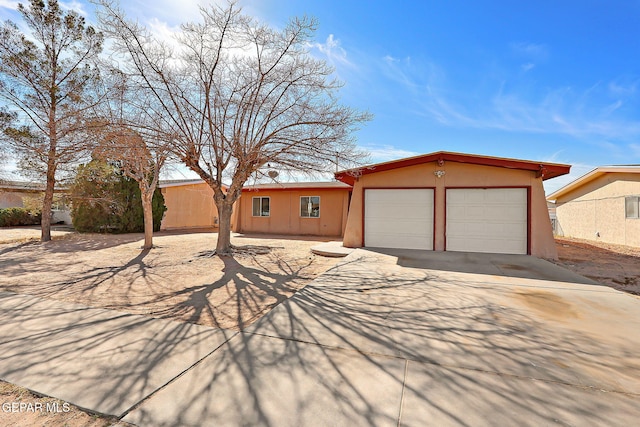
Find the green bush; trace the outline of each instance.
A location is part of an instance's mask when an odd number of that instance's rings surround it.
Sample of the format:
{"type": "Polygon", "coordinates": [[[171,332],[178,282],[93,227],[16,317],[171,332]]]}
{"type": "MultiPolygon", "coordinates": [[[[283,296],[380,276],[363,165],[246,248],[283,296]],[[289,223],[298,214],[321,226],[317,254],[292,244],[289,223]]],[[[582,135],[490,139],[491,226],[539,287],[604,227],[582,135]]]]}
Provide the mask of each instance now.
{"type": "MultiPolygon", "coordinates": [[[[80,166],[72,190],[72,210],[71,214],[74,227],[78,232],[97,232],[120,233],[144,232],[144,221],[140,190],[136,181],[121,174],[114,166],[94,160],[88,164],[80,166]]],[[[163,215],[166,210],[163,197],[160,189],[156,189],[152,201],[152,206],[154,225],[154,231],[159,231],[163,215]]]]}
{"type": "Polygon", "coordinates": [[[37,225],[41,223],[41,213],[34,213],[24,208],[16,207],[0,209],[0,227],[20,226],[27,225],[37,225]]]}

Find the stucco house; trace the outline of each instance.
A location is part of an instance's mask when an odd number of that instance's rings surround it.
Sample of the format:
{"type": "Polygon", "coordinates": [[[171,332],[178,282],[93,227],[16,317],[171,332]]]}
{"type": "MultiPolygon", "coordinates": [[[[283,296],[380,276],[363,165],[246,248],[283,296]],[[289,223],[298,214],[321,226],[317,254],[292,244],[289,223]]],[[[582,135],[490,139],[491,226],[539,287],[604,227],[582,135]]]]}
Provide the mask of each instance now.
{"type": "Polygon", "coordinates": [[[218,213],[213,200],[213,190],[203,180],[197,179],[187,179],[183,180],[161,181],[159,185],[165,201],[166,210],[161,223],[160,230],[170,230],[196,228],[217,228],[218,224],[218,213]]]}
{"type": "MultiPolygon", "coordinates": [[[[338,182],[275,183],[246,186],[234,207],[231,226],[234,232],[342,237],[345,247],[405,248],[443,251],[458,251],[527,254],[545,258],[557,257],[542,181],[569,173],[569,165],[439,151],[434,153],[337,172],[335,176],[338,182]]],[[[210,188],[200,179],[161,183],[167,209],[160,229],[198,227],[216,227],[218,219],[210,188]]]]}
{"type": "MultiPolygon", "coordinates": [[[[29,204],[28,200],[32,198],[31,205],[37,205],[40,203],[44,193],[45,188],[44,184],[31,182],[15,181],[6,181],[0,180],[0,209],[15,207],[24,207],[29,204]]],[[[52,223],[72,224],[69,208],[65,204],[62,195],[68,190],[65,188],[57,188],[55,191],[54,202],[51,213],[52,217],[52,223]]]]}
{"type": "Polygon", "coordinates": [[[347,223],[351,186],[340,182],[299,182],[297,183],[285,183],[261,184],[243,187],[241,198],[236,202],[236,208],[234,214],[234,231],[244,233],[289,234],[298,235],[309,235],[331,237],[339,237],[343,235],[347,223]]]}
{"type": "Polygon", "coordinates": [[[640,165],[628,165],[626,166],[610,166],[598,167],[551,194],[546,198],[550,201],[555,201],[556,213],[556,231],[558,235],[616,244],[640,247],[640,165]]]}
{"type": "MultiPolygon", "coordinates": [[[[249,185],[244,187],[240,199],[235,203],[232,218],[232,231],[240,233],[280,234],[289,235],[309,235],[331,237],[342,237],[346,224],[351,186],[340,182],[296,182],[249,185]]],[[[161,230],[169,230],[195,228],[217,228],[219,220],[211,188],[202,180],[163,181],[160,185],[167,208],[161,224],[161,230]]]]}
{"type": "Polygon", "coordinates": [[[36,198],[44,192],[44,187],[42,184],[26,182],[12,181],[4,181],[0,180],[0,208],[20,207],[24,207],[25,200],[29,198],[36,198]]]}
{"type": "Polygon", "coordinates": [[[338,172],[335,178],[353,187],[348,219],[343,241],[345,247],[405,248],[442,251],[457,251],[526,254],[544,258],[557,258],[556,250],[542,182],[569,172],[571,166],[567,165],[439,151],[419,156],[338,172]]]}

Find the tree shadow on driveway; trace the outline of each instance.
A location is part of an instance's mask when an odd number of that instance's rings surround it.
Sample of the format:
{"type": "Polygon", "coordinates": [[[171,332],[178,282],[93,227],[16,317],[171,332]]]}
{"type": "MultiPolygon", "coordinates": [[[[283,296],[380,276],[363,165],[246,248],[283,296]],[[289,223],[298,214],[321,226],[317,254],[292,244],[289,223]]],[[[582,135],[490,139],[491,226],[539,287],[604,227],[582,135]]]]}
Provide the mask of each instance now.
{"type": "Polygon", "coordinates": [[[188,373],[129,413],[124,420],[143,425],[196,425],[208,422],[218,425],[486,425],[517,424],[521,425],[562,424],[625,425],[640,417],[640,363],[637,358],[638,340],[598,336],[573,327],[568,322],[548,322],[515,304],[511,305],[480,287],[469,287],[462,279],[437,276],[423,270],[400,268],[372,254],[352,257],[320,277],[239,334],[188,373]]]}

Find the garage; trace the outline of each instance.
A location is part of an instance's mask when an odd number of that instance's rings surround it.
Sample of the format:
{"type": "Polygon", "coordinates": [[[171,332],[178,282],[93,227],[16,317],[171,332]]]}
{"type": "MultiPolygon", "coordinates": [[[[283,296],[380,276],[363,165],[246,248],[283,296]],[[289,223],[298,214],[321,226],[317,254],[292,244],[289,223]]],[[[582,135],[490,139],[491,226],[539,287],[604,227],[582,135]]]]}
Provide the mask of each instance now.
{"type": "Polygon", "coordinates": [[[528,197],[526,188],[464,188],[460,189],[446,189],[446,251],[454,251],[521,254],[528,254],[528,197]]]}
{"type": "Polygon", "coordinates": [[[369,247],[418,249],[433,250],[434,208],[434,189],[365,189],[364,196],[364,235],[365,245],[369,247]]]}
{"type": "Polygon", "coordinates": [[[557,253],[543,185],[543,181],[567,174],[571,166],[546,162],[440,151],[336,172],[336,179],[353,187],[342,246],[354,248],[364,247],[413,248],[438,251],[484,252],[506,254],[527,254],[547,259],[557,259],[557,253]]]}

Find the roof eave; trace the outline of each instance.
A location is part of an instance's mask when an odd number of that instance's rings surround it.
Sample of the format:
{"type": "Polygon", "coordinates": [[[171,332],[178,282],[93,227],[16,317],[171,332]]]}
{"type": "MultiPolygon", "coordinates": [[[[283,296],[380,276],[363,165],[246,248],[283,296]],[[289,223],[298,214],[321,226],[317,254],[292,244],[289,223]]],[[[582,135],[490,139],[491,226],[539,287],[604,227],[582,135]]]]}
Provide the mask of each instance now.
{"type": "Polygon", "coordinates": [[[447,161],[480,165],[533,171],[544,180],[551,179],[569,173],[571,165],[542,162],[539,162],[505,158],[439,151],[433,153],[387,162],[336,172],[335,178],[350,185],[354,185],[356,178],[362,175],[390,170],[422,164],[436,161],[439,163],[447,161]]]}

